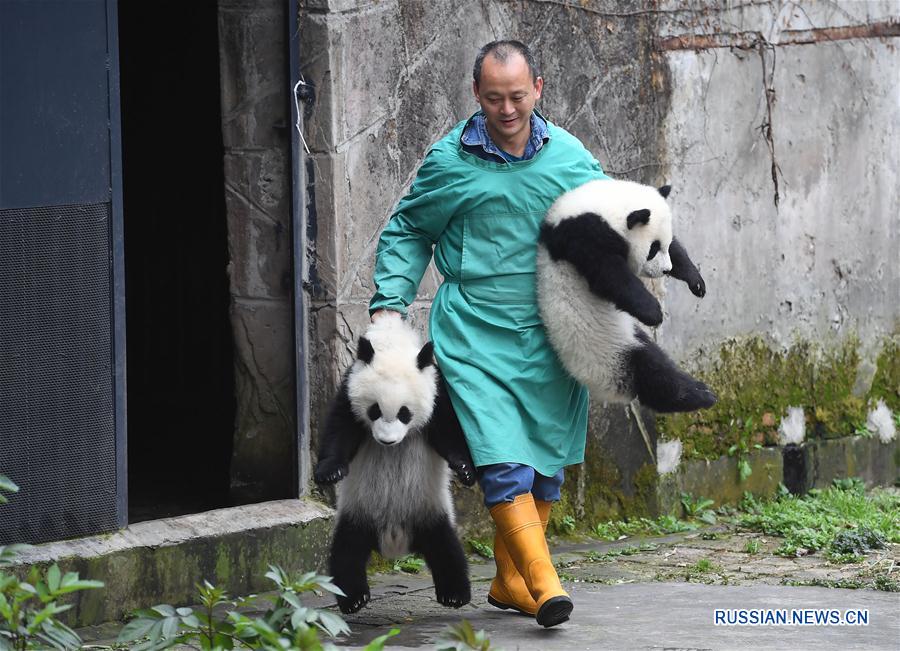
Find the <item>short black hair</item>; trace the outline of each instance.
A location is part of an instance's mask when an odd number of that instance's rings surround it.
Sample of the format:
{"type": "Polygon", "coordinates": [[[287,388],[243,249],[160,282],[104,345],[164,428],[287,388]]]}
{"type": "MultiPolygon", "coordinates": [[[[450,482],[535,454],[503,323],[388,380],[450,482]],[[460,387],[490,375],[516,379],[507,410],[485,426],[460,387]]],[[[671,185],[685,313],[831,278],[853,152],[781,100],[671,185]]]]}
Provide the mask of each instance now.
{"type": "Polygon", "coordinates": [[[517,53],[523,57],[528,65],[532,80],[532,82],[536,81],[539,75],[535,59],[529,48],[523,43],[517,40],[497,40],[489,43],[483,46],[476,57],[473,69],[473,77],[476,87],[480,82],[483,62],[486,56],[490,54],[497,60],[502,63],[506,63],[512,54],[517,53]]]}

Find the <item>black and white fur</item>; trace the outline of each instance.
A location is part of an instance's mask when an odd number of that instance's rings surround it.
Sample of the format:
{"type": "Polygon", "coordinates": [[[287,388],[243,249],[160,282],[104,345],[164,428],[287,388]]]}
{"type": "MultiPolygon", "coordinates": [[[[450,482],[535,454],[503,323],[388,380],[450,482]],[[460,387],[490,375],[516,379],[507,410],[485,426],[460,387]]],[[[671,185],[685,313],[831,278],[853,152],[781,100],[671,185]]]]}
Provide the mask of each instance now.
{"type": "Polygon", "coordinates": [[[359,340],[357,359],[347,371],[332,403],[320,438],[315,481],[321,484],[340,482],[337,488],[337,516],[330,556],[330,574],[346,596],[336,598],[342,613],[356,612],[368,602],[370,596],[365,567],[373,549],[390,559],[411,552],[421,554],[432,572],[437,600],[443,605],[459,608],[471,600],[466,557],[454,529],[455,516],[449,485],[451,468],[465,486],[475,483],[475,469],[441,374],[434,363],[431,341],[422,346],[419,337],[399,316],[387,315],[378,319],[359,340]]]}
{"type": "Polygon", "coordinates": [[[537,257],[538,302],[549,339],[563,364],[576,379],[588,386],[595,400],[630,403],[634,398],[658,412],[679,412],[711,407],[717,398],[706,385],[681,371],[638,323],[656,327],[663,321],[662,308],[638,276],[656,278],[665,274],[684,281],[698,298],[705,296],[705,283],[682,245],[673,238],[671,212],[666,200],[671,188],[667,185],[658,189],[629,181],[593,180],[560,196],[549,209],[541,227],[537,257]]]}

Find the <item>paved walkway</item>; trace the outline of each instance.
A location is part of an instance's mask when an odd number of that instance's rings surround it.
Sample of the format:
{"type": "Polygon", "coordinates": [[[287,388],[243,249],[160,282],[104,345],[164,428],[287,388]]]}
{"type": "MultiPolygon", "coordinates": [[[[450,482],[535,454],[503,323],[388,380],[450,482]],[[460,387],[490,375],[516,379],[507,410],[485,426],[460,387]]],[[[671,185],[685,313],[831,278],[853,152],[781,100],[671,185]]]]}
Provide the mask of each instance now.
{"type": "Polygon", "coordinates": [[[490,607],[485,601],[493,563],[473,563],[473,603],[459,610],[444,609],[435,602],[428,575],[385,574],[372,577],[373,599],[365,610],[346,618],[354,633],[345,644],[360,646],[398,626],[402,632],[391,640],[390,649],[431,648],[447,626],[466,618],[476,630],[484,629],[493,646],[512,651],[663,649],[781,649],[900,650],[900,593],[869,589],[849,589],[788,585],[783,582],[841,585],[864,581],[860,577],[879,565],[893,573],[900,544],[852,566],[836,566],[817,556],[788,560],[765,553],[766,546],[775,543],[761,538],[763,553],[751,554],[735,551],[745,547],[748,536],[730,534],[719,539],[710,531],[641,542],[593,543],[556,547],[553,555],[576,606],[570,621],[553,629],[543,629],[527,617],[490,607]],[[784,609],[790,618],[792,610],[815,609],[868,611],[868,625],[810,625],[714,626],[715,609],[784,609]]]}
{"type": "Polygon", "coordinates": [[[683,583],[627,584],[611,586],[575,583],[566,585],[576,605],[571,621],[551,629],[542,629],[530,619],[492,608],[485,603],[486,583],[479,584],[473,604],[456,612],[437,608],[431,598],[431,588],[415,581],[395,581],[379,587],[379,594],[363,615],[350,619],[354,634],[346,644],[361,645],[397,626],[402,632],[391,640],[390,649],[433,648],[443,629],[465,617],[476,630],[483,629],[494,646],[507,650],[538,650],[711,649],[837,649],[900,650],[900,597],[897,593],[806,587],[756,586],[724,586],[683,583]],[[847,609],[868,609],[869,626],[714,626],[713,613],[716,608],[735,609],[847,609]]]}
{"type": "MultiPolygon", "coordinates": [[[[473,582],[473,602],[458,610],[443,608],[435,602],[429,574],[390,573],[371,576],[372,600],[361,612],[345,617],[352,630],[351,638],[338,641],[341,648],[358,648],[395,627],[402,631],[390,640],[389,649],[433,649],[447,627],[466,618],[476,631],[484,629],[494,648],[525,651],[754,649],[827,650],[900,650],[900,592],[871,589],[876,585],[896,590],[900,576],[900,544],[870,554],[863,563],[834,565],[818,554],[792,559],[771,555],[778,542],[760,535],[713,529],[653,539],[554,545],[554,560],[576,606],[570,621],[553,629],[541,629],[532,619],[487,605],[486,596],[494,568],[492,561],[473,562],[470,568],[473,582]],[[715,609],[758,609],[801,610],[868,611],[868,625],[799,625],[715,626],[715,609]],[[821,586],[857,586],[853,589],[821,586]]],[[[86,632],[85,639],[96,643],[115,635],[118,625],[105,625],[86,632]]],[[[303,599],[310,606],[323,607],[333,604],[332,598],[303,599]]]]}

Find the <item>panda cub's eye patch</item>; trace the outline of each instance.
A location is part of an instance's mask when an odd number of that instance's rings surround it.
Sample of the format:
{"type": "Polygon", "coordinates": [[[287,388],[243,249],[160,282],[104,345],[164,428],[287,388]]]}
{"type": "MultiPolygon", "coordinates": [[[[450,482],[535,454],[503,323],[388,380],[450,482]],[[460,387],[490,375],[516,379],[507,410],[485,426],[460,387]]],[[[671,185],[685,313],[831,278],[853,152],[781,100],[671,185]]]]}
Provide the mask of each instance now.
{"type": "Polygon", "coordinates": [[[405,406],[402,406],[398,412],[397,417],[404,425],[409,424],[412,418],[412,415],[409,409],[405,406]]]}
{"type": "Polygon", "coordinates": [[[383,415],[378,404],[374,402],[369,408],[366,413],[368,417],[372,422],[378,419],[383,415]]]}
{"type": "Polygon", "coordinates": [[[657,240],[651,244],[647,258],[648,261],[653,259],[660,250],[661,246],[660,242],[657,240]]]}

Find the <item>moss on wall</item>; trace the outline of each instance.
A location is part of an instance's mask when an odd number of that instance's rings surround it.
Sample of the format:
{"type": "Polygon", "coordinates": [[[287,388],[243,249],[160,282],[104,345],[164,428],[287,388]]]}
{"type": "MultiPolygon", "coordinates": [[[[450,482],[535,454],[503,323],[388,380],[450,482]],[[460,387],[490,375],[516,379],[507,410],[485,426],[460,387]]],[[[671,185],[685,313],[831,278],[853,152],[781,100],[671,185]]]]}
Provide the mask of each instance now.
{"type": "Polygon", "coordinates": [[[877,362],[876,374],[869,394],[862,398],[853,393],[860,361],[858,339],[851,337],[827,350],[806,341],[798,342],[784,352],[775,351],[760,338],[734,339],[722,345],[717,362],[710,368],[697,374],[718,393],[719,401],[713,408],[692,413],[658,416],[657,427],[662,436],[683,441],[685,456],[713,459],[727,453],[734,445],[744,451],[755,445],[775,444],[777,437],[777,427],[788,406],[804,407],[807,419],[807,436],[826,438],[849,435],[865,424],[867,408],[882,397],[892,409],[898,408],[898,383],[900,376],[898,357],[898,336],[886,338],[877,362]]]}
{"type": "Polygon", "coordinates": [[[876,363],[877,368],[870,393],[870,397],[874,399],[883,399],[889,408],[896,413],[900,408],[900,327],[899,325],[893,336],[886,341],[876,363]]]}

